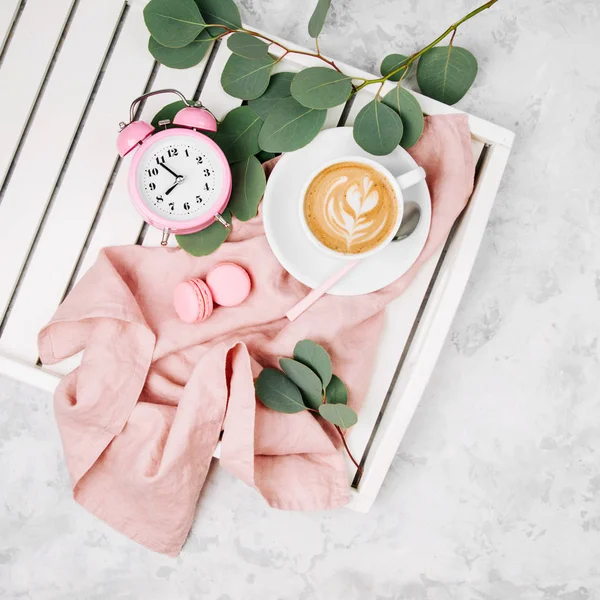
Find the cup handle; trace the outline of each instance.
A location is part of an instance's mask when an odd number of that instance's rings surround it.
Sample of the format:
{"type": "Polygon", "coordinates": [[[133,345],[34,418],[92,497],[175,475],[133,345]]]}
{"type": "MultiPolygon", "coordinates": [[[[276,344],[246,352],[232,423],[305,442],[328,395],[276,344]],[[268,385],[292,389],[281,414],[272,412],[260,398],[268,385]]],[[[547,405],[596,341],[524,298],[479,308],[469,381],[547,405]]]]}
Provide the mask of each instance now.
{"type": "Polygon", "coordinates": [[[424,170],[422,167],[418,167],[396,178],[397,183],[402,190],[409,188],[425,179],[426,175],[424,170]]]}

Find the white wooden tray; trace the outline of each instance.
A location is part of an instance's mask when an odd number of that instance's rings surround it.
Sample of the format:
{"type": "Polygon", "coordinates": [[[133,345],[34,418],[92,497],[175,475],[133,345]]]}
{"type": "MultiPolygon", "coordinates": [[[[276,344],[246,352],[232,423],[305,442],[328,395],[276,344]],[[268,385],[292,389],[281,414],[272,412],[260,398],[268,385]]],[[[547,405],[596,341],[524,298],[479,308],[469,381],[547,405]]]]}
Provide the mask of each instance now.
{"type": "MultiPolygon", "coordinates": [[[[202,102],[220,118],[242,102],[223,92],[219,77],[230,52],[224,43],[216,44],[198,67],[178,72],[156,64],[146,49],[148,36],[142,16],[143,0],[128,4],[120,0],[0,0],[0,88],[2,92],[0,174],[0,372],[53,392],[60,377],[78,364],[77,356],[49,369],[39,366],[36,335],[80,276],[91,266],[102,246],[125,244],[158,245],[161,233],[144,226],[127,196],[126,165],[115,152],[117,125],[127,114],[130,100],[147,90],[173,87],[202,102]]],[[[409,289],[386,310],[387,325],[380,347],[375,374],[357,425],[351,431],[348,444],[364,466],[362,478],[348,460],[348,475],[353,491],[352,508],[363,511],[370,509],[425,388],[469,277],[513,140],[513,133],[469,114],[473,151],[478,163],[476,186],[467,208],[442,249],[425,265],[409,289]]],[[[329,110],[324,128],[350,123],[374,92],[366,88],[348,105],[329,110]]],[[[316,63],[308,56],[288,55],[276,65],[276,71],[295,71],[316,63]]],[[[454,113],[459,111],[417,94],[425,114],[454,113]]],[[[143,107],[142,118],[150,119],[166,101],[151,97],[143,107]]],[[[365,77],[372,75],[338,62],[345,73],[365,77]]]]}

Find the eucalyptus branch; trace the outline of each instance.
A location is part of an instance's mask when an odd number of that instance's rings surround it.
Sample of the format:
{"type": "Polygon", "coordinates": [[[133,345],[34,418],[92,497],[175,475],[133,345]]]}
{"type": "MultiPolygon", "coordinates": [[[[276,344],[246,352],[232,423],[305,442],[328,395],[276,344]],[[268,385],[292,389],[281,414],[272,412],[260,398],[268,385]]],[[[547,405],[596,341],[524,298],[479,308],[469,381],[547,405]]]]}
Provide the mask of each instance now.
{"type": "MultiPolygon", "coordinates": [[[[367,79],[360,77],[353,77],[352,79],[357,79],[362,81],[362,83],[352,88],[354,93],[369,85],[376,83],[382,84],[396,74],[404,70],[401,81],[408,71],[410,66],[421,56],[439,43],[452,33],[451,44],[459,26],[495,4],[499,0],[488,0],[487,2],[472,11],[451,25],[440,35],[434,40],[423,48],[413,54],[399,66],[381,78],[367,79]]],[[[304,51],[291,49],[279,42],[261,33],[241,28],[237,29],[233,29],[221,24],[206,24],[206,27],[219,27],[225,30],[215,39],[218,39],[230,33],[241,32],[254,36],[270,44],[276,45],[285,52],[278,60],[278,61],[289,54],[295,54],[309,56],[322,61],[330,66],[338,72],[343,74],[342,70],[338,68],[334,61],[328,59],[321,54],[317,38],[315,41],[317,52],[304,51]]],[[[381,90],[381,86],[378,95],[381,90]]]]}
{"type": "Polygon", "coordinates": [[[356,424],[359,419],[355,411],[347,406],[348,390],[340,378],[333,374],[331,360],[326,350],[321,346],[310,340],[300,340],[294,347],[293,358],[280,358],[279,363],[281,370],[269,367],[264,368],[255,381],[255,391],[257,399],[270,409],[285,413],[297,413],[306,410],[334,426],[350,459],[361,474],[363,470],[353,456],[345,439],[344,431],[356,424]]]}
{"type": "Polygon", "coordinates": [[[452,32],[451,44],[454,39],[457,28],[462,24],[478,14],[494,5],[498,0],[489,0],[489,1],[475,9],[447,28],[444,32],[428,45],[413,54],[398,67],[386,75],[379,78],[369,80],[365,80],[362,84],[357,87],[357,91],[370,84],[384,82],[394,75],[405,69],[402,80],[413,62],[444,39],[452,32]]]}

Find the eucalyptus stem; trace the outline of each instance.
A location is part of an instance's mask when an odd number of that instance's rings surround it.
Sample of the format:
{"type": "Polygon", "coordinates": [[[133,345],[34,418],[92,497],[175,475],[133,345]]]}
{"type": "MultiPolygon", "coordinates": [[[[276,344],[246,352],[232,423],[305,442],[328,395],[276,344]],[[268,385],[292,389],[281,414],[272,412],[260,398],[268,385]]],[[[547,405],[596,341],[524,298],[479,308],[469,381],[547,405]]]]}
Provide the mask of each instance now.
{"type": "MultiPolygon", "coordinates": [[[[338,432],[340,436],[346,452],[352,462],[360,473],[362,476],[362,469],[352,454],[347,444],[343,430],[337,425],[333,425],[338,432]]],[[[319,411],[310,407],[306,407],[308,411],[313,413],[317,416],[320,415],[319,411]]]]}
{"type": "Polygon", "coordinates": [[[346,451],[349,457],[361,475],[363,473],[362,469],[358,463],[353,456],[348,446],[346,441],[345,436],[342,430],[339,426],[335,425],[335,427],[339,434],[341,438],[346,451]]]}
{"type": "Polygon", "coordinates": [[[206,24],[205,27],[219,27],[226,30],[215,38],[219,39],[231,33],[240,32],[248,34],[261,39],[264,41],[277,46],[284,50],[284,54],[276,60],[278,62],[284,58],[288,54],[295,54],[308,56],[316,58],[326,63],[338,72],[342,73],[333,60],[330,60],[323,56],[317,46],[317,52],[304,51],[291,49],[288,48],[284,45],[263,34],[242,28],[236,29],[232,29],[220,24],[206,24]]]}
{"type": "MultiPolygon", "coordinates": [[[[334,425],[340,436],[345,449],[350,459],[362,476],[362,469],[358,463],[353,456],[348,446],[342,429],[338,425],[334,425]]],[[[319,411],[315,409],[310,407],[306,407],[309,412],[315,413],[315,415],[320,415],[319,411]]],[[[322,400],[325,402],[325,399],[322,400]]]]}

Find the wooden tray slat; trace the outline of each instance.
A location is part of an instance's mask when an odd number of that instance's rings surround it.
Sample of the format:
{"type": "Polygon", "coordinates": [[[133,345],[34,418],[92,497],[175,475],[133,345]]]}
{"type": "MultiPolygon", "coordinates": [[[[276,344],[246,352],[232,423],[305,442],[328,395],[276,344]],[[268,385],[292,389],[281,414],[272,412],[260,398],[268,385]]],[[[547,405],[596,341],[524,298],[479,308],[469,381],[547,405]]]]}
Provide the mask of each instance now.
{"type": "MultiPolygon", "coordinates": [[[[427,294],[432,283],[432,279],[443,253],[443,244],[421,268],[417,276],[401,296],[388,305],[385,312],[385,325],[378,349],[373,376],[360,415],[360,427],[354,427],[348,435],[348,444],[354,454],[365,459],[369,443],[387,398],[392,392],[397,382],[394,380],[403,355],[411,344],[411,337],[420,312],[427,301],[427,294]]],[[[481,142],[473,141],[473,152],[476,162],[479,158],[485,146],[481,142]]],[[[352,463],[347,460],[347,465],[350,472],[354,471],[352,463]]]]}
{"type": "Polygon", "coordinates": [[[225,64],[231,55],[231,53],[226,44],[226,40],[222,39],[219,43],[207,77],[204,82],[200,95],[200,99],[205,106],[207,106],[219,121],[223,119],[228,112],[241,105],[242,101],[239,99],[231,96],[223,90],[220,79],[225,64]]]}
{"type": "MultiPolygon", "coordinates": [[[[386,321],[375,362],[375,367],[369,388],[361,408],[359,422],[349,432],[347,438],[348,444],[354,456],[360,458],[364,456],[383,404],[389,391],[398,365],[404,352],[416,319],[430,284],[442,251],[441,247],[421,268],[420,272],[403,294],[386,308],[386,321]]],[[[346,125],[352,125],[359,111],[375,97],[377,86],[375,85],[360,91],[356,96],[346,118],[346,125]]],[[[481,142],[473,140],[472,144],[475,161],[479,158],[484,146],[481,142]]],[[[346,461],[349,473],[353,480],[356,469],[347,456],[346,461]]],[[[352,74],[353,68],[347,69],[352,74]]]]}
{"type": "MultiPolygon", "coordinates": [[[[365,462],[363,477],[349,507],[362,512],[368,511],[373,503],[396,453],[400,442],[409,425],[431,375],[468,280],[484,233],[489,215],[510,151],[510,147],[498,142],[485,148],[482,158],[482,163],[470,201],[454,231],[438,270],[437,276],[421,313],[421,317],[405,356],[385,409],[381,414],[381,420],[365,462]]],[[[504,132],[499,139],[510,139],[510,132],[504,132]]]]}

